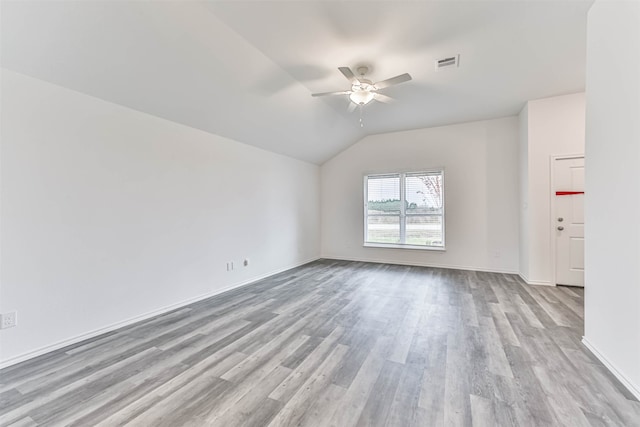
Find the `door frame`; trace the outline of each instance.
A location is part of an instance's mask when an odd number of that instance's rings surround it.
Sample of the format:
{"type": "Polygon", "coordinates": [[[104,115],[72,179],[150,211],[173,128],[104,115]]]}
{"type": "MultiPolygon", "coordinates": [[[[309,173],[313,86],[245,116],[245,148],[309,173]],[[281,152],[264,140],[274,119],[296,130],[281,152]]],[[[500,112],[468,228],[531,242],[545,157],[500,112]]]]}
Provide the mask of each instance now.
{"type": "Polygon", "coordinates": [[[556,195],[554,190],[555,186],[555,161],[559,160],[585,158],[584,152],[580,154],[576,154],[554,155],[550,156],[550,161],[549,165],[550,173],[550,185],[549,189],[550,199],[550,212],[549,210],[550,227],[549,234],[550,232],[551,276],[552,281],[550,286],[557,286],[556,255],[556,250],[557,244],[556,244],[555,221],[556,195]]]}

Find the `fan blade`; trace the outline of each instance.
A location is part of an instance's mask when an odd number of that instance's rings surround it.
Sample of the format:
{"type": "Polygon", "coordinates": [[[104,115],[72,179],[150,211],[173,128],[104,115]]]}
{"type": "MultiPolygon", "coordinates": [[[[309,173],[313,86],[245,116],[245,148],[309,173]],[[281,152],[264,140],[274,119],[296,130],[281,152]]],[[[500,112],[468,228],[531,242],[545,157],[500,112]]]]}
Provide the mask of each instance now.
{"type": "Polygon", "coordinates": [[[357,104],[354,103],[350,101],[349,104],[347,111],[348,113],[352,113],[357,108],[357,104]]]}
{"type": "Polygon", "coordinates": [[[375,83],[374,85],[378,90],[386,88],[390,86],[402,83],[410,80],[413,78],[407,73],[405,73],[400,75],[375,83]]]}
{"type": "Polygon", "coordinates": [[[358,84],[360,83],[356,76],[354,74],[349,67],[340,67],[338,68],[347,79],[353,84],[358,84]]]}
{"type": "Polygon", "coordinates": [[[381,94],[379,93],[375,93],[374,99],[383,103],[394,103],[395,101],[395,99],[386,95],[381,94]]]}
{"type": "Polygon", "coordinates": [[[340,95],[347,95],[351,93],[351,91],[335,91],[337,92],[333,92],[315,93],[310,96],[317,97],[321,96],[340,95]]]}

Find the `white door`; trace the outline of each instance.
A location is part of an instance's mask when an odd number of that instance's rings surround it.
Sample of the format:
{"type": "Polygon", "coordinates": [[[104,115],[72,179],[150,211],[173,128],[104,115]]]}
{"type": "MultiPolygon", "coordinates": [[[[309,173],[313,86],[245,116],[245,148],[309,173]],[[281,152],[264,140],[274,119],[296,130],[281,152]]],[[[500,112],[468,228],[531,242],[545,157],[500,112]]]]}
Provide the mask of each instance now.
{"type": "Polygon", "coordinates": [[[584,287],[584,157],[554,160],[554,180],[555,214],[553,221],[556,249],[556,284],[584,287]]]}

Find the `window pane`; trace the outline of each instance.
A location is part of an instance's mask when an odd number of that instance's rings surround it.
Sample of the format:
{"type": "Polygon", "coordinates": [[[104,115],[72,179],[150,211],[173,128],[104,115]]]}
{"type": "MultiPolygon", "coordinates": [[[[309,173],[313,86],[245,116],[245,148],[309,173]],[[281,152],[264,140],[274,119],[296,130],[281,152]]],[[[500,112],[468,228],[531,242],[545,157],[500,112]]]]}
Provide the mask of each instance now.
{"type": "Polygon", "coordinates": [[[400,243],[400,216],[375,216],[368,216],[367,221],[367,237],[366,241],[372,243],[400,243]]]}
{"type": "Polygon", "coordinates": [[[397,174],[396,176],[370,177],[367,180],[367,194],[368,198],[367,202],[368,212],[369,215],[384,214],[400,214],[400,179],[397,174]]]}
{"type": "Polygon", "coordinates": [[[406,216],[406,234],[405,243],[412,245],[443,246],[443,237],[442,216],[425,216],[418,215],[414,216],[406,216]]]}
{"type": "Polygon", "coordinates": [[[443,198],[442,173],[431,173],[429,174],[423,174],[407,175],[405,183],[406,203],[407,207],[406,214],[442,214],[443,198]]]}

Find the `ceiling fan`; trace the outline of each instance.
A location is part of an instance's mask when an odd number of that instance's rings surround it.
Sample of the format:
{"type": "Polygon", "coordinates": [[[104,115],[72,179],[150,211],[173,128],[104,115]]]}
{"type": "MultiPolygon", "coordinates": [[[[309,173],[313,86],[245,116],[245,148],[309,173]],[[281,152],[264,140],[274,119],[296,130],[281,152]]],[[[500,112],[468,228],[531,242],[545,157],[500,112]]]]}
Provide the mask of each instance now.
{"type": "Polygon", "coordinates": [[[356,69],[360,77],[356,76],[349,67],[338,67],[339,71],[351,82],[351,90],[331,92],[317,93],[312,94],[313,97],[337,95],[348,95],[351,102],[349,107],[349,111],[353,111],[358,106],[362,107],[373,100],[384,102],[392,101],[392,98],[380,93],[380,90],[411,80],[413,78],[407,73],[374,83],[364,77],[369,70],[368,66],[361,66],[356,69]]]}

